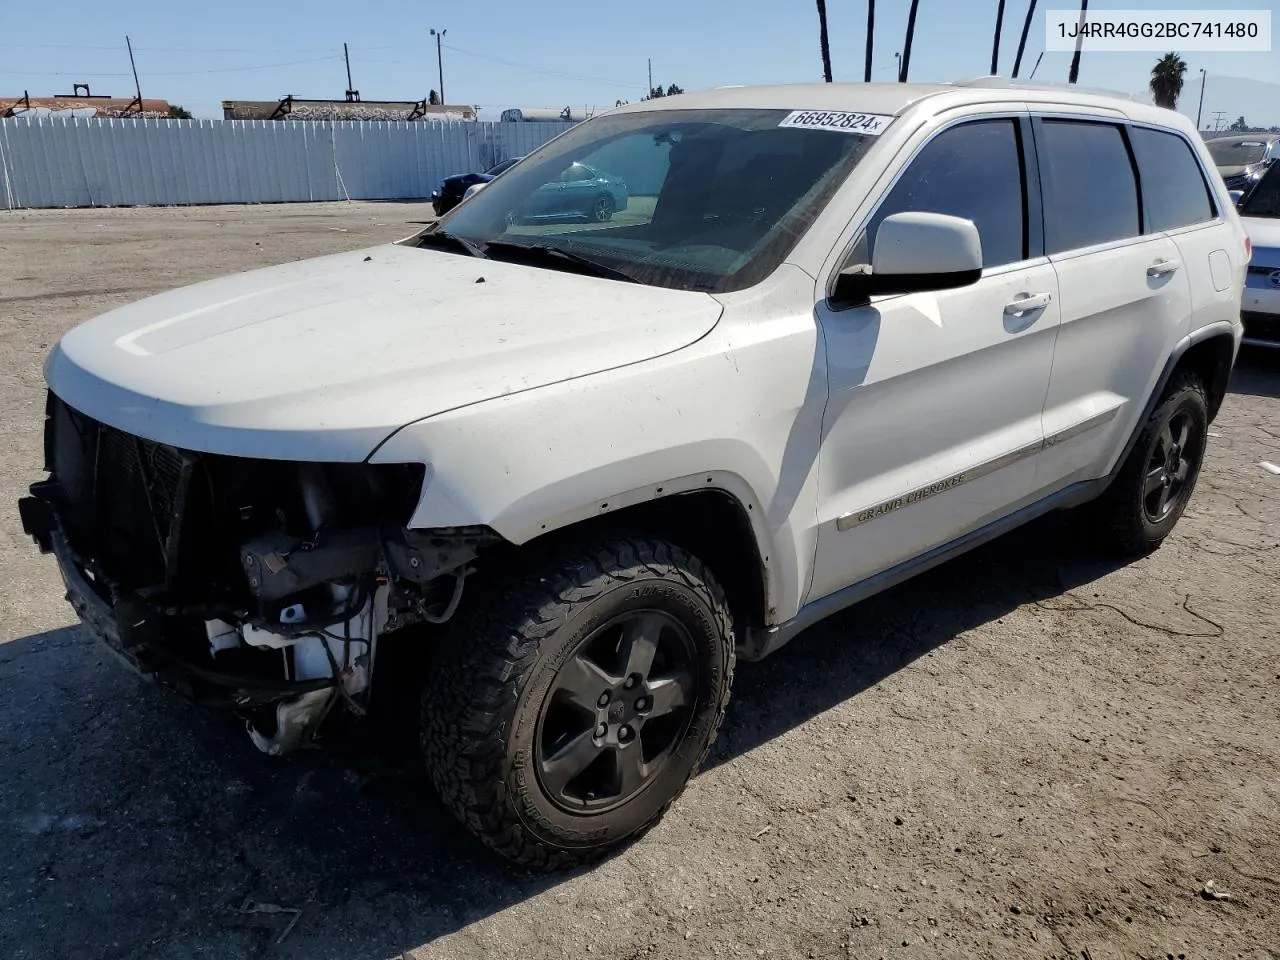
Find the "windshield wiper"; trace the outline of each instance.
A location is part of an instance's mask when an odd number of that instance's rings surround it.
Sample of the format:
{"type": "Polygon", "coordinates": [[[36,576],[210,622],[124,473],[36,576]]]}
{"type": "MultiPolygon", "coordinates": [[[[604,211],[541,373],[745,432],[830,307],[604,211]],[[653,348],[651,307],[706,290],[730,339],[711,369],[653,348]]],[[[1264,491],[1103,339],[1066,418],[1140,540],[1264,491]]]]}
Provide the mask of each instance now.
{"type": "Polygon", "coordinates": [[[540,260],[554,264],[569,266],[584,274],[633,283],[641,282],[635,278],[623,272],[591,258],[554,246],[494,240],[485,244],[485,250],[490,252],[511,253],[529,260],[540,260]]]}
{"type": "Polygon", "coordinates": [[[421,234],[418,239],[419,244],[431,242],[438,246],[452,247],[477,258],[487,259],[487,255],[483,247],[473,241],[461,236],[438,230],[421,234]]]}

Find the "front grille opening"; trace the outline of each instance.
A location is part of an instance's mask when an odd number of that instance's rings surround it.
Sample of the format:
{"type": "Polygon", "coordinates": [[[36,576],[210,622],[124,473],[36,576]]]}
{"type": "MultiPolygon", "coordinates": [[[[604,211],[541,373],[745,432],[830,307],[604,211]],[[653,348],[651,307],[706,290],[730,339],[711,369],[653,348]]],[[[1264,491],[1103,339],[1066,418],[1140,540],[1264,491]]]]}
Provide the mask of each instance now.
{"type": "MultiPolygon", "coordinates": [[[[172,605],[210,605],[225,609],[240,609],[250,600],[238,553],[239,544],[266,531],[279,530],[300,538],[313,533],[303,500],[299,464],[197,453],[139,438],[94,420],[50,394],[46,424],[46,466],[56,483],[58,512],[71,547],[90,571],[115,588],[172,605]]],[[[319,464],[307,468],[320,471],[336,526],[404,525],[417,503],[426,469],[420,465],[319,464]]]]}

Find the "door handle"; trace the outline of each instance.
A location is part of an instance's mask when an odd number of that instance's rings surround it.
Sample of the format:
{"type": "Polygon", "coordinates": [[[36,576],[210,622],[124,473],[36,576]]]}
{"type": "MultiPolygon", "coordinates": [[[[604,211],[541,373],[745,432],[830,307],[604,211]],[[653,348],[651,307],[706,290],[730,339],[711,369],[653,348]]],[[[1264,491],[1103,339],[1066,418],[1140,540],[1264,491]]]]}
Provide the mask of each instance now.
{"type": "Polygon", "coordinates": [[[1025,313],[1043,309],[1051,303],[1052,297],[1050,293],[1041,293],[1022,296],[1006,304],[1004,308],[1004,314],[1011,316],[1019,316],[1025,313]]]}
{"type": "Polygon", "coordinates": [[[1178,259],[1162,259],[1157,261],[1147,268],[1147,276],[1151,278],[1157,278],[1166,276],[1172,274],[1182,265],[1178,259]]]}

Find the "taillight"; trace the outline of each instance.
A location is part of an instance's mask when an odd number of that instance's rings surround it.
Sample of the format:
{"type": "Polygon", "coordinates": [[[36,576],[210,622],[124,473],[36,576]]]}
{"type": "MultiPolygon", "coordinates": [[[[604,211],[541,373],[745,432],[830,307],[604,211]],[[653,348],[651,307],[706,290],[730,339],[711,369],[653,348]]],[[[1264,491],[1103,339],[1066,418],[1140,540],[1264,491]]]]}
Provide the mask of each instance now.
{"type": "Polygon", "coordinates": [[[1251,238],[1246,234],[1244,242],[1245,261],[1251,261],[1252,249],[1252,245],[1251,238]]]}

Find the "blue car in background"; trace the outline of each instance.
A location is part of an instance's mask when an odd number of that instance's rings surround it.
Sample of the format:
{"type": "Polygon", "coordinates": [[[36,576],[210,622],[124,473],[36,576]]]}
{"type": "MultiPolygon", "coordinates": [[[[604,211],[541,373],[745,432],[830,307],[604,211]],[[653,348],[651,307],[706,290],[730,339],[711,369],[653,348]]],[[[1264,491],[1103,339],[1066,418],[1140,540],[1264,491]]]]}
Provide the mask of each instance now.
{"type": "Polygon", "coordinates": [[[548,219],[583,218],[593,222],[607,222],[619,211],[626,210],[629,200],[626,182],[621,179],[584,163],[574,162],[558,177],[540,187],[520,205],[517,217],[521,222],[548,219]]]}

